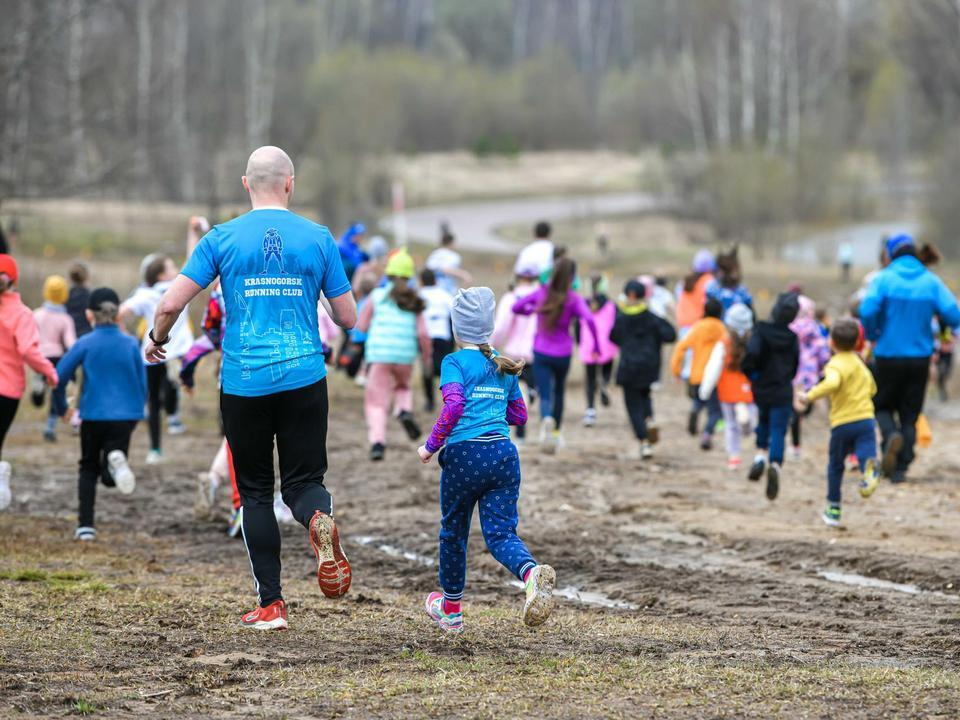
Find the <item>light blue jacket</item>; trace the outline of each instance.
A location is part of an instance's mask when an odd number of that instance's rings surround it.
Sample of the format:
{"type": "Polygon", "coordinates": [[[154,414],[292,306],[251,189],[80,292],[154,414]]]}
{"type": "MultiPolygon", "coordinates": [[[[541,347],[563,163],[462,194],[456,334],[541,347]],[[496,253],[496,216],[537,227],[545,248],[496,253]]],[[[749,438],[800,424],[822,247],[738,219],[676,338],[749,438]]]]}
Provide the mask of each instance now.
{"type": "Polygon", "coordinates": [[[397,306],[390,296],[393,285],[389,283],[386,287],[374,290],[368,301],[374,304],[374,313],[365,344],[365,358],[368,363],[411,364],[415,361],[419,349],[417,331],[417,314],[403,310],[397,306]]]}
{"type": "Polygon", "coordinates": [[[915,257],[907,255],[896,259],[873,280],[860,306],[860,315],[867,339],[875,342],[874,355],[879,358],[923,358],[932,356],[934,348],[932,319],[939,316],[943,325],[952,328],[960,327],[960,309],[954,296],[938,276],[931,272],[915,257]]]}

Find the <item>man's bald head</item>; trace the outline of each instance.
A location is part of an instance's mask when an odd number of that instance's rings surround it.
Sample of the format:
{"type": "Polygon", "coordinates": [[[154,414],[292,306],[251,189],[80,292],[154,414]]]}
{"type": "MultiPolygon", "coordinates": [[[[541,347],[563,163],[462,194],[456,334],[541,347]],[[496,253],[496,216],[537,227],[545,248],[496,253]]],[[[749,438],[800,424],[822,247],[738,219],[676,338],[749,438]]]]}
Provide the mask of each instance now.
{"type": "Polygon", "coordinates": [[[263,146],[253,151],[248,160],[244,180],[244,185],[256,199],[269,202],[284,198],[288,200],[293,188],[294,166],[292,161],[285,151],[278,147],[272,146],[263,146]]]}

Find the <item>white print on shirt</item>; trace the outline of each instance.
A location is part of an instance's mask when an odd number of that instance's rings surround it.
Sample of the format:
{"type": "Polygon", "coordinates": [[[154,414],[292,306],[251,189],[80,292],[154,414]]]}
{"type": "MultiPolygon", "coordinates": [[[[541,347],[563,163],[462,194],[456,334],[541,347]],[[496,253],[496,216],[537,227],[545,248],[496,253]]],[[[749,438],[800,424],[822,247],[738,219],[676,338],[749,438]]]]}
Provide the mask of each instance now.
{"type": "Polygon", "coordinates": [[[235,299],[241,311],[239,339],[240,350],[241,380],[249,381],[253,373],[249,361],[252,337],[263,339],[272,346],[269,365],[272,383],[283,380],[285,370],[291,370],[300,366],[300,358],[315,354],[314,343],[310,333],[298,325],[296,312],[293,307],[279,308],[279,326],[271,324],[266,328],[255,328],[250,308],[245,300],[256,298],[303,298],[303,277],[286,275],[282,259],[283,245],[279,232],[273,228],[266,230],[263,242],[264,263],[263,270],[258,276],[244,278],[243,293],[235,290],[235,299]],[[266,276],[267,271],[274,258],[283,276],[266,276]]]}

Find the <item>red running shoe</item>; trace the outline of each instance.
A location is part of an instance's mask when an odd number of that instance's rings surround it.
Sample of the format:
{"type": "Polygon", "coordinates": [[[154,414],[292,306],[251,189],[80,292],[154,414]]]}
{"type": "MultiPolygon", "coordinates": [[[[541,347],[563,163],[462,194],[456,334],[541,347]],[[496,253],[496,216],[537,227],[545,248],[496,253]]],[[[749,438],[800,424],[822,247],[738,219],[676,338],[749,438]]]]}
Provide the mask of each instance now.
{"type": "Polygon", "coordinates": [[[318,561],[317,579],[321,590],[327,598],[337,598],[343,596],[349,590],[352,579],[352,570],[340,542],[338,529],[332,517],[318,510],[311,520],[309,526],[309,537],[318,561]]]}
{"type": "Polygon", "coordinates": [[[260,607],[242,616],[241,621],[243,627],[259,630],[287,630],[287,611],[286,606],[283,600],[278,600],[265,607],[260,607]]]}

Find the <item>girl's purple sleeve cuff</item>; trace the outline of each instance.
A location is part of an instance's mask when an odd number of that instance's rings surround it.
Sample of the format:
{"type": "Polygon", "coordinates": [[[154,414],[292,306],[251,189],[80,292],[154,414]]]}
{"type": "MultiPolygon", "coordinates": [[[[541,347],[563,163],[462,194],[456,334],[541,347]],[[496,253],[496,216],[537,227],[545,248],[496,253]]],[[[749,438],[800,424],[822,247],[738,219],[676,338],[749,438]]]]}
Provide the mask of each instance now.
{"type": "Polygon", "coordinates": [[[527,423],[528,417],[527,409],[523,397],[520,397],[508,403],[506,418],[509,426],[523,426],[527,423]]]}
{"type": "Polygon", "coordinates": [[[463,415],[465,405],[464,386],[459,383],[446,383],[441,389],[444,403],[439,416],[425,444],[427,451],[431,453],[436,453],[441,449],[463,415]]]}

